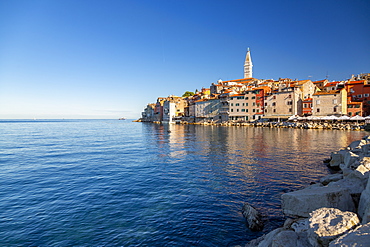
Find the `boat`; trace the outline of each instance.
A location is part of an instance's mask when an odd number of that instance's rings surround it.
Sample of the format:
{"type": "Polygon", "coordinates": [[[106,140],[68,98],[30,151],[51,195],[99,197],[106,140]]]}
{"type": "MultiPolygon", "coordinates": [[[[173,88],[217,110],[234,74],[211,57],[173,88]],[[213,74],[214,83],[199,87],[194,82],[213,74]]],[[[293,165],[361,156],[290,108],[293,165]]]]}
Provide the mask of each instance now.
{"type": "Polygon", "coordinates": [[[117,120],[127,120],[123,117],[122,117],[117,120]]]}

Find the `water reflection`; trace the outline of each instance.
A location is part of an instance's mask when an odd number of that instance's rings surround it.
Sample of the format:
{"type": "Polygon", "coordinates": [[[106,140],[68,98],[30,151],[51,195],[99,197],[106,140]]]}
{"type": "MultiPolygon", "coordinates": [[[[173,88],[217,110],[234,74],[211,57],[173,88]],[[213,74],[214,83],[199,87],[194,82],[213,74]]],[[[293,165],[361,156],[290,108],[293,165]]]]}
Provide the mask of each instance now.
{"type": "MultiPolygon", "coordinates": [[[[280,197],[282,193],[301,188],[329,173],[322,161],[329,156],[331,152],[347,146],[351,142],[362,138],[367,132],[262,128],[238,127],[226,127],[187,125],[167,125],[143,124],[143,131],[146,136],[146,144],[157,157],[153,162],[161,172],[162,184],[167,186],[161,189],[167,193],[166,200],[180,211],[180,221],[186,223],[209,238],[213,237],[216,244],[225,241],[236,244],[256,237],[255,233],[248,231],[244,224],[244,220],[240,212],[241,206],[246,200],[259,208],[268,219],[266,231],[278,226],[284,220],[280,207],[280,197]],[[214,229],[227,229],[228,233],[216,234],[214,229]]],[[[173,228],[183,233],[185,225],[181,224],[173,228]]],[[[168,215],[179,215],[171,210],[168,215]]]]}

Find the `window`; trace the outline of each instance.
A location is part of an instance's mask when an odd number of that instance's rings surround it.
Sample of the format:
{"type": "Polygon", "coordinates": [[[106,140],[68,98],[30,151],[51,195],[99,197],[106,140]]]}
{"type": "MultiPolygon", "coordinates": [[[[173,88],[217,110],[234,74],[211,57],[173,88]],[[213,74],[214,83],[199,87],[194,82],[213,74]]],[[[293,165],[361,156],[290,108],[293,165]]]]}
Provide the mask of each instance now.
{"type": "Polygon", "coordinates": [[[268,112],[266,108],[265,110],[266,114],[268,112]]]}
{"type": "Polygon", "coordinates": [[[292,105],[292,101],[287,101],[287,105],[292,105]]]}
{"type": "Polygon", "coordinates": [[[320,100],[316,100],[316,104],[319,105],[320,104],[320,100]]]}
{"type": "Polygon", "coordinates": [[[337,112],[337,107],[334,107],[333,110],[333,112],[337,112]]]}
{"type": "Polygon", "coordinates": [[[231,112],[233,112],[233,109],[231,109],[231,112]]]}
{"type": "Polygon", "coordinates": [[[233,106],[233,103],[231,103],[231,106],[233,106]]]}
{"type": "Polygon", "coordinates": [[[247,100],[250,98],[246,97],[244,98],[247,100]]]}
{"type": "Polygon", "coordinates": [[[265,106],[267,106],[267,103],[265,103],[265,106]]]}
{"type": "Polygon", "coordinates": [[[289,108],[289,112],[292,112],[292,108],[289,108]]]}
{"type": "Polygon", "coordinates": [[[250,99],[255,99],[257,97],[254,96],[250,99]]]}
{"type": "Polygon", "coordinates": [[[369,97],[370,95],[368,94],[364,94],[364,97],[369,97]]]}
{"type": "Polygon", "coordinates": [[[238,113],[239,111],[239,109],[235,109],[237,110],[238,113]]]}
{"type": "Polygon", "coordinates": [[[360,105],[355,105],[355,108],[360,108],[360,105]]]}
{"type": "Polygon", "coordinates": [[[356,96],[359,98],[362,98],[362,94],[360,94],[356,96]]]}
{"type": "Polygon", "coordinates": [[[272,106],[276,106],[276,102],[274,102],[273,101],[272,106]]]}
{"type": "Polygon", "coordinates": [[[320,111],[320,109],[318,107],[317,110],[318,114],[320,111]]]}
{"type": "Polygon", "coordinates": [[[253,109],[253,112],[255,112],[255,109],[253,109]]]}
{"type": "Polygon", "coordinates": [[[254,101],[252,105],[255,106],[255,102],[254,101]]]}
{"type": "Polygon", "coordinates": [[[246,109],[246,112],[248,112],[248,109],[246,109]]]}
{"type": "Polygon", "coordinates": [[[348,108],[353,108],[353,105],[348,105],[348,108]]]}
{"type": "Polygon", "coordinates": [[[245,103],[242,103],[242,106],[245,106],[245,103]]]}
{"type": "Polygon", "coordinates": [[[248,106],[248,103],[246,103],[246,106],[248,106]]]}
{"type": "Polygon", "coordinates": [[[241,109],[242,112],[245,112],[245,109],[241,109]]]}
{"type": "Polygon", "coordinates": [[[236,103],[235,106],[239,106],[239,103],[236,103]]]}
{"type": "Polygon", "coordinates": [[[276,109],[273,109],[273,112],[276,113],[276,109]]]}
{"type": "Polygon", "coordinates": [[[307,104],[305,102],[304,107],[304,108],[308,108],[307,104]]]}
{"type": "Polygon", "coordinates": [[[333,99],[333,104],[337,104],[337,99],[333,99]]]}

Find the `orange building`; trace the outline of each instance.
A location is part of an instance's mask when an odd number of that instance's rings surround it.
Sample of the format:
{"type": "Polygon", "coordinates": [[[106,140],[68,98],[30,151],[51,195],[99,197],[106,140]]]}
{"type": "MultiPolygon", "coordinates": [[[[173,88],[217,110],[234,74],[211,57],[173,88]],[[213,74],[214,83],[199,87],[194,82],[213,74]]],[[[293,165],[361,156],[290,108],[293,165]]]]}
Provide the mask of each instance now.
{"type": "Polygon", "coordinates": [[[308,116],[312,115],[312,98],[308,98],[302,101],[303,105],[303,114],[304,116],[308,116]]]}
{"type": "Polygon", "coordinates": [[[356,81],[348,81],[345,85],[346,89],[348,93],[348,109],[351,109],[352,114],[364,116],[366,116],[370,115],[370,86],[367,82],[366,80],[360,80],[356,81]],[[362,103],[363,104],[358,104],[358,103],[362,103]]]}

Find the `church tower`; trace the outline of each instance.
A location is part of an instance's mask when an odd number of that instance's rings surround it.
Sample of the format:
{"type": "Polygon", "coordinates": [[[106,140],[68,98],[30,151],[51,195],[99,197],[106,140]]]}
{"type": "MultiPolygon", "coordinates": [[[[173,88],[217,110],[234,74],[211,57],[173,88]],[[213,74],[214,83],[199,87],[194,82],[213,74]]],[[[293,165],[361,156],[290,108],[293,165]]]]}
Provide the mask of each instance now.
{"type": "Polygon", "coordinates": [[[249,48],[248,48],[245,61],[244,68],[244,78],[252,78],[252,69],[253,65],[252,62],[249,48]]]}

